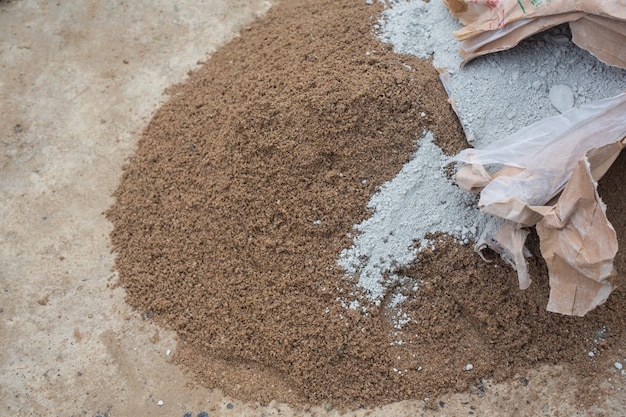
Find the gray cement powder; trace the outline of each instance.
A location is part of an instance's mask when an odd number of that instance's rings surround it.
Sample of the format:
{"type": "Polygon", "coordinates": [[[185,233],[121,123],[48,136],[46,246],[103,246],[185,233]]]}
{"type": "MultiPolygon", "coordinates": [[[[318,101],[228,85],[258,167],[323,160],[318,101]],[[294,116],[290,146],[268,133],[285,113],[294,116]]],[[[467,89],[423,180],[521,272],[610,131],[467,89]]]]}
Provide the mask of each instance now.
{"type": "MultiPolygon", "coordinates": [[[[440,0],[425,1],[393,1],[376,27],[382,40],[392,43],[396,52],[410,54],[423,58],[434,57],[433,66],[447,70],[451,80],[450,91],[456,103],[461,122],[472,145],[481,148],[537,121],[585,103],[616,95],[626,90],[626,71],[605,65],[570,41],[569,30],[566,26],[557,27],[529,38],[510,50],[481,57],[460,68],[459,43],[451,33],[461,27],[440,0]]],[[[368,206],[373,212],[372,217],[354,227],[358,232],[352,247],[341,252],[339,263],[350,276],[358,277],[358,286],[378,304],[391,284],[401,278],[394,275],[394,268],[412,263],[416,255],[415,241],[419,241],[422,248],[430,244],[425,237],[429,233],[446,232],[465,244],[469,238],[475,238],[499,221],[478,211],[475,197],[459,190],[445,175],[443,167],[449,160],[433,142],[430,132],[420,142],[414,159],[405,166],[396,178],[382,186],[380,192],[373,197],[368,206]]],[[[351,301],[350,307],[359,307],[358,301],[351,301]]]]}
{"type": "Polygon", "coordinates": [[[359,285],[374,301],[379,302],[384,294],[388,283],[384,282],[383,275],[390,272],[394,280],[393,271],[397,266],[407,265],[414,260],[416,250],[432,244],[424,237],[429,231],[445,232],[458,238],[461,243],[468,243],[468,239],[484,229],[488,216],[477,210],[475,196],[460,190],[444,173],[444,167],[448,159],[434,143],[432,133],[428,132],[420,141],[414,158],[406,164],[394,179],[384,184],[379,192],[373,196],[367,207],[374,211],[371,217],[355,227],[358,232],[352,247],[343,251],[340,256],[339,263],[349,274],[359,274],[359,285]],[[419,240],[419,248],[414,247],[414,240],[419,240]]]}
{"type": "Polygon", "coordinates": [[[459,67],[462,59],[458,53],[460,44],[451,33],[463,27],[450,14],[441,0],[434,0],[427,3],[419,0],[393,2],[392,7],[385,11],[379,26],[380,36],[384,41],[392,43],[396,52],[410,54],[423,58],[434,56],[433,66],[447,70],[451,75],[451,89],[464,127],[473,146],[480,148],[535,122],[584,103],[618,95],[626,89],[626,71],[605,65],[589,53],[571,42],[568,26],[559,26],[523,41],[512,49],[478,58],[472,61],[463,68],[459,67]]]}

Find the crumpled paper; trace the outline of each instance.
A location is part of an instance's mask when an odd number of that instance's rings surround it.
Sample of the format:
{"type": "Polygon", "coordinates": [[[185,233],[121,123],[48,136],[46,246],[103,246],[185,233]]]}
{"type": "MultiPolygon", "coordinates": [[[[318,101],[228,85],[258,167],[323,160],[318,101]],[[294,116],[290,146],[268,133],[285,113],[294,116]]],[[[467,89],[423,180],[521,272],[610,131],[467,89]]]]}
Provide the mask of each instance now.
{"type": "Polygon", "coordinates": [[[582,1],[560,0],[443,0],[452,15],[466,27],[453,33],[461,43],[460,55],[464,58],[463,65],[478,56],[508,49],[515,46],[523,39],[554,26],[569,22],[574,43],[587,50],[606,64],[626,69],[626,7],[623,0],[590,0],[582,1]]]}
{"type": "Polygon", "coordinates": [[[626,144],[626,94],[584,105],[557,116],[544,119],[482,149],[466,149],[452,159],[466,163],[456,174],[458,186],[469,192],[480,192],[479,209],[506,220],[495,234],[482,237],[476,247],[477,251],[488,246],[500,253],[517,271],[521,290],[532,284],[525,258],[530,255],[524,246],[529,227],[536,226],[541,244],[541,252],[548,266],[551,291],[547,310],[563,314],[582,316],[605,301],[613,289],[614,266],[613,261],[618,248],[616,234],[606,215],[606,209],[597,192],[597,182],[608,170],[626,144]],[[491,174],[486,168],[498,167],[491,174]]]}

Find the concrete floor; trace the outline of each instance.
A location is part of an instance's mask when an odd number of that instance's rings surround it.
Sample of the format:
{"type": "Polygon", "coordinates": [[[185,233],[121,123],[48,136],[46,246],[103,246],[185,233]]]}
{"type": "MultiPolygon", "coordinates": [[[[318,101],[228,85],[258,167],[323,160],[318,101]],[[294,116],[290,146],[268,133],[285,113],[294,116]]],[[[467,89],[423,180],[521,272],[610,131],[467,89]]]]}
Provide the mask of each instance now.
{"type": "Polygon", "coordinates": [[[184,415],[183,410],[206,410],[223,400],[201,388],[188,387],[189,379],[167,359],[166,351],[176,349],[171,335],[142,320],[125,305],[121,289],[110,290],[113,263],[108,236],[112,226],[102,214],[112,202],[111,195],[117,184],[126,158],[132,153],[141,131],[158,105],[165,99],[164,88],[183,80],[188,70],[271,6],[263,0],[151,1],[105,1],[55,2],[22,0],[0,2],[0,106],[0,219],[0,385],[0,416],[102,415],[110,408],[110,415],[184,415]]]}
{"type": "MultiPolygon", "coordinates": [[[[176,0],[50,2],[31,0],[0,1],[0,329],[0,416],[180,416],[208,411],[211,416],[259,415],[338,415],[335,410],[314,409],[302,414],[281,404],[245,404],[193,384],[189,376],[172,363],[166,352],[177,348],[172,334],[144,320],[125,305],[123,290],[109,288],[115,279],[108,235],[112,227],[102,214],[113,202],[112,196],[127,157],[131,154],[153,111],[165,100],[164,88],[183,80],[190,69],[271,6],[264,0],[176,0]]],[[[531,385],[513,383],[490,387],[484,399],[471,392],[446,398],[446,407],[426,415],[551,415],[594,415],[594,410],[576,410],[570,405],[575,394],[567,370],[553,368],[530,373],[531,385]]],[[[609,369],[607,384],[599,389],[599,405],[606,415],[621,415],[626,406],[623,377],[609,369]]],[[[349,415],[415,415],[421,412],[423,400],[393,404],[377,410],[360,410],[349,415]]]]}

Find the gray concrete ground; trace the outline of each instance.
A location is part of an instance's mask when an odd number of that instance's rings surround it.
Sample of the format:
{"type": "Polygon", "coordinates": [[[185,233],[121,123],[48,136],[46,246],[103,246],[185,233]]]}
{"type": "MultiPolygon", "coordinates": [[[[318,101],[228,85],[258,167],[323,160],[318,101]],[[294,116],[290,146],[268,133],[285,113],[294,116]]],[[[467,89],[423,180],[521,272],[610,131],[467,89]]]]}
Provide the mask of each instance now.
{"type": "MultiPolygon", "coordinates": [[[[109,207],[124,164],[152,113],[166,98],[162,93],[167,86],[183,80],[188,70],[271,6],[264,0],[163,0],[54,2],[30,0],[0,1],[0,416],[182,416],[206,411],[211,415],[338,415],[336,411],[315,408],[305,413],[279,404],[245,404],[194,384],[187,373],[172,363],[166,352],[177,349],[172,334],[143,320],[124,303],[122,290],[109,288],[114,279],[108,236],[112,226],[102,214],[109,207]]],[[[471,392],[446,398],[444,407],[427,415],[575,415],[594,414],[592,410],[574,410],[574,391],[567,370],[553,368],[529,373],[530,384],[514,383],[490,387],[483,398],[471,392]]],[[[626,406],[623,377],[608,368],[606,384],[598,390],[598,403],[606,415],[621,415],[626,406]]],[[[423,400],[393,404],[377,410],[360,410],[354,415],[419,415],[424,404],[423,400]]]]}

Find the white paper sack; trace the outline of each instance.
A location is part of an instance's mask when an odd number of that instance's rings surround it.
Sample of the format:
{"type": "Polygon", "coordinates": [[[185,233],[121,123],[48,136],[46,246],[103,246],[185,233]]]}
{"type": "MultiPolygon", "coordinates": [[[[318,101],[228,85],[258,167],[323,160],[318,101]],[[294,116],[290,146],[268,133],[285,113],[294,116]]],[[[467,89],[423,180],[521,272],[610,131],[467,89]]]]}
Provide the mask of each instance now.
{"type": "Polygon", "coordinates": [[[560,115],[542,120],[482,149],[465,149],[452,160],[468,163],[457,172],[457,180],[460,187],[468,192],[480,192],[479,206],[481,210],[507,220],[491,240],[499,244],[498,250],[515,264],[522,290],[531,284],[524,258],[524,243],[527,233],[523,228],[536,225],[541,241],[541,251],[548,265],[551,287],[549,310],[565,314],[583,315],[605,301],[612,289],[613,261],[617,248],[616,235],[605,214],[604,206],[596,192],[596,181],[603,176],[618,156],[626,141],[626,94],[588,104],[560,115]],[[491,176],[484,167],[491,165],[503,167],[491,176]]]}

